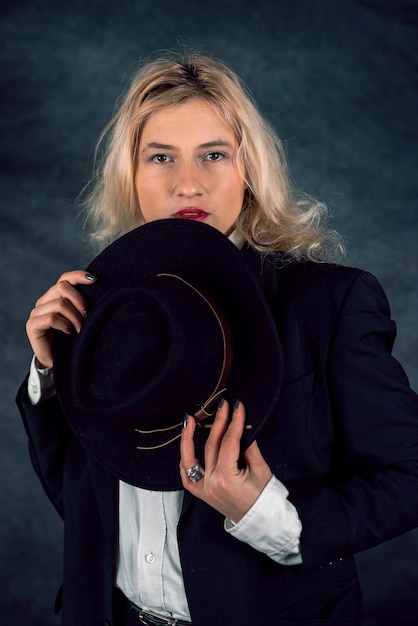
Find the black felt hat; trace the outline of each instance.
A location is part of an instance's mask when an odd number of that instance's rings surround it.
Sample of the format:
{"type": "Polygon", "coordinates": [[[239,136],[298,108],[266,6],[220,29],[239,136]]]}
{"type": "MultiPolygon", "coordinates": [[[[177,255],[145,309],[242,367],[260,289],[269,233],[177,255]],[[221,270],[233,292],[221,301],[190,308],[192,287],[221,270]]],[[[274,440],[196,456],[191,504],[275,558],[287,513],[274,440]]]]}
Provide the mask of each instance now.
{"type": "Polygon", "coordinates": [[[92,456],[118,478],[139,487],[156,490],[172,490],[182,488],[179,471],[179,441],[185,411],[195,415],[199,426],[196,430],[195,443],[198,457],[203,460],[203,451],[218,399],[222,395],[231,401],[238,397],[246,407],[247,425],[242,441],[243,450],[251,443],[276,406],[281,385],[282,357],[274,321],[258,280],[246,263],[244,256],[225,236],[212,227],[196,222],[169,219],[152,222],[133,230],[110,245],[88,266],[87,271],[98,277],[96,283],[78,287],[89,302],[88,316],[79,335],[56,334],[54,376],[57,395],[72,429],[92,456]]]}

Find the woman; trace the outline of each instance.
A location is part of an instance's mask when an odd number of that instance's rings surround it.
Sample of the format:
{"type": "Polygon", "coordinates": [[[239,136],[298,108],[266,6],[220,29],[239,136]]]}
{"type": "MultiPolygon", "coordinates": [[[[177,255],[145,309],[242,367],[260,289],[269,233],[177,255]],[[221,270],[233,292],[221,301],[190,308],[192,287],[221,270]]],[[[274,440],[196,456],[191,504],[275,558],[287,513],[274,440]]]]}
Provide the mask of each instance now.
{"type": "MultiPolygon", "coordinates": [[[[352,554],[416,527],[418,518],[418,402],[400,365],[389,355],[395,333],[384,294],[374,278],[367,273],[329,263],[341,257],[342,247],[336,233],[323,228],[324,206],[294,197],[289,185],[282,148],[272,129],[261,117],[236,75],[222,64],[206,57],[193,56],[182,60],[161,59],[145,65],[133,81],[119,109],[103,136],[107,145],[87,203],[94,241],[105,245],[120,236],[168,220],[192,220],[199,237],[217,231],[214,241],[227,236],[260,282],[277,330],[283,356],[279,398],[272,414],[249,446],[241,446],[247,425],[245,402],[220,400],[205,448],[195,449],[198,417],[186,415],[180,443],[180,487],[171,490],[147,488],[114,475],[73,435],[56,395],[52,374],[55,331],[78,335],[90,318],[88,293],[99,283],[90,271],[68,271],[39,299],[26,325],[34,356],[30,373],[17,398],[27,429],[34,466],[48,494],[65,521],[63,624],[181,624],[234,626],[238,624],[359,624],[363,610],[352,554]]],[[[260,404],[266,389],[259,383],[260,404]]],[[[261,363],[252,363],[254,378],[261,363]]],[[[168,235],[160,248],[170,245],[168,235]]]]}

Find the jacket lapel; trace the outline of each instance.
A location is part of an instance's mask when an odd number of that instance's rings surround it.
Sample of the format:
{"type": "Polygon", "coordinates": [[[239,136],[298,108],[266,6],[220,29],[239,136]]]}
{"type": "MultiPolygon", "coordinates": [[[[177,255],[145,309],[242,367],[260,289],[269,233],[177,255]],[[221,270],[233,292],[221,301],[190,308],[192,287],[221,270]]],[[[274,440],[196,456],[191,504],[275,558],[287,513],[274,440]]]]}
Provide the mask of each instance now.
{"type": "Polygon", "coordinates": [[[278,268],[281,262],[280,257],[276,257],[270,254],[263,254],[253,249],[247,244],[245,244],[242,249],[242,253],[247,264],[251,271],[257,276],[267,300],[269,301],[279,290],[278,281],[278,268]]]}

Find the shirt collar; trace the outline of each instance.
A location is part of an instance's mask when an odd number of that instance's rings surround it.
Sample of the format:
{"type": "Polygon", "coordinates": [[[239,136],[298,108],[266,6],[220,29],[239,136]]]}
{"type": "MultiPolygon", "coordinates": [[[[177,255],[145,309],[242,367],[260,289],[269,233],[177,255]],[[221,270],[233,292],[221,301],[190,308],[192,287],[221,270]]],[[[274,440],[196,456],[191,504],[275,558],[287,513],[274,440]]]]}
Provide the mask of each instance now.
{"type": "Polygon", "coordinates": [[[245,239],[241,233],[236,229],[234,229],[228,237],[229,240],[239,249],[241,249],[245,241],[245,239]]]}

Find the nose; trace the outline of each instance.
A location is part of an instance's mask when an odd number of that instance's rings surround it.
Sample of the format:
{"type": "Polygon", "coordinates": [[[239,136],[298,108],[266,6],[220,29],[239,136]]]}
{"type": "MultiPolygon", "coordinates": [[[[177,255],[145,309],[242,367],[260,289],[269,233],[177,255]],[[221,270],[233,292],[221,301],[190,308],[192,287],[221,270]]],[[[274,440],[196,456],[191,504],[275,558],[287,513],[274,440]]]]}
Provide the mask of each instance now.
{"type": "Polygon", "coordinates": [[[180,196],[187,197],[193,197],[198,195],[202,195],[204,188],[203,174],[200,170],[198,165],[194,163],[183,163],[177,168],[175,180],[175,193],[180,196]]]}

